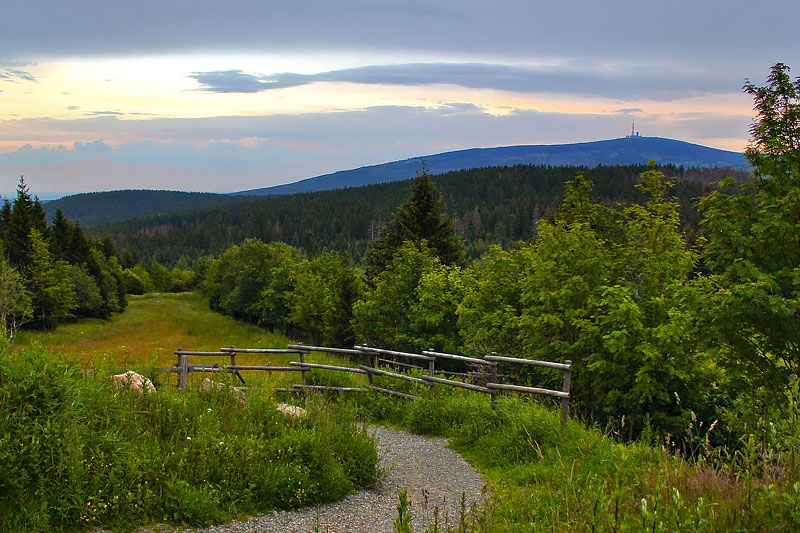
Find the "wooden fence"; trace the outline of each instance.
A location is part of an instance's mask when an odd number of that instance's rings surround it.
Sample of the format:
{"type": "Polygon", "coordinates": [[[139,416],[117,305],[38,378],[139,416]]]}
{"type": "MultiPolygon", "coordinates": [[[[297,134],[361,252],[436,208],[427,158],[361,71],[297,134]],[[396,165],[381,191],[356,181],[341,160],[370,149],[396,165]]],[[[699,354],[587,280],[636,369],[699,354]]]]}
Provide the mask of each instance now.
{"type": "Polygon", "coordinates": [[[433,394],[437,384],[460,388],[490,395],[492,406],[496,406],[496,396],[503,391],[551,396],[561,400],[561,422],[565,425],[568,417],[571,381],[571,360],[563,363],[499,356],[495,352],[482,358],[438,352],[431,349],[420,354],[382,349],[361,345],[350,349],[291,344],[285,349],[257,349],[229,347],[216,352],[207,352],[176,350],[177,361],[174,366],[159,370],[178,374],[178,387],[187,387],[189,373],[200,372],[224,372],[233,374],[245,385],[241,371],[284,372],[300,372],[302,383],[293,384],[290,388],[275,389],[284,392],[299,392],[311,390],[332,390],[346,392],[364,392],[370,390],[405,399],[417,399],[414,395],[373,385],[373,376],[382,376],[428,386],[429,394],[433,394]],[[558,391],[503,382],[506,375],[499,373],[498,367],[502,364],[535,366],[563,371],[562,391],[558,391]],[[365,387],[338,387],[307,384],[306,373],[316,369],[367,375],[368,382],[365,387]],[[290,361],[289,366],[263,365],[237,365],[236,354],[293,354],[298,356],[299,361],[290,361]],[[311,352],[329,353],[334,355],[354,357],[364,362],[357,367],[331,365],[306,362],[306,356],[311,352]],[[436,361],[440,359],[457,361],[476,371],[462,372],[438,371],[439,376],[453,376],[472,379],[479,378],[484,384],[437,377],[436,361]],[[204,357],[229,358],[230,364],[189,364],[189,357],[204,357]],[[399,368],[414,368],[427,373],[418,377],[399,372],[399,368]]]}

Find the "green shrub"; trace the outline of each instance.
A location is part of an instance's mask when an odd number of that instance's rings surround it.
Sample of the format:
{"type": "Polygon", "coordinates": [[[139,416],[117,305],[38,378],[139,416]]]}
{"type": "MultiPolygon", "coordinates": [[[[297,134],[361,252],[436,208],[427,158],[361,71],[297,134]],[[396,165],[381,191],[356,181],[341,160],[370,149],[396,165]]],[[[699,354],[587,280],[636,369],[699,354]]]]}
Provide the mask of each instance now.
{"type": "Polygon", "coordinates": [[[182,391],[163,386],[155,393],[142,395],[113,389],[109,371],[101,370],[86,378],[75,363],[47,353],[36,345],[12,354],[0,350],[0,460],[5,466],[0,471],[0,530],[58,530],[85,527],[130,528],[138,524],[164,521],[175,524],[206,524],[278,508],[293,508],[337,499],[360,488],[374,486],[378,477],[376,445],[365,429],[356,423],[354,408],[332,408],[319,397],[305,403],[309,416],[295,421],[277,412],[273,398],[254,389],[249,390],[246,407],[226,389],[182,391]]]}

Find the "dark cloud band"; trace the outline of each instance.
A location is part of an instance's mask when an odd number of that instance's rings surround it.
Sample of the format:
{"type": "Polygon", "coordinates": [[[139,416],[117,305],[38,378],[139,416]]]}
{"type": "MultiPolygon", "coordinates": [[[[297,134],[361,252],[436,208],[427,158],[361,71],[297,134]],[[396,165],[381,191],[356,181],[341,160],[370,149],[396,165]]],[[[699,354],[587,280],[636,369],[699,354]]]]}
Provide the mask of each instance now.
{"type": "Polygon", "coordinates": [[[253,93],[324,82],[410,86],[444,84],[476,89],[491,89],[521,93],[562,93],[609,97],[622,99],[639,98],[659,100],[669,100],[709,93],[738,92],[741,80],[716,78],[706,72],[683,75],[672,72],[666,77],[657,67],[637,66],[622,69],[602,70],[584,65],[560,67],[528,67],[483,63],[408,63],[404,64],[374,65],[309,74],[281,73],[266,75],[247,73],[241,70],[223,70],[193,73],[189,76],[197,81],[201,90],[222,93],[253,93]]]}

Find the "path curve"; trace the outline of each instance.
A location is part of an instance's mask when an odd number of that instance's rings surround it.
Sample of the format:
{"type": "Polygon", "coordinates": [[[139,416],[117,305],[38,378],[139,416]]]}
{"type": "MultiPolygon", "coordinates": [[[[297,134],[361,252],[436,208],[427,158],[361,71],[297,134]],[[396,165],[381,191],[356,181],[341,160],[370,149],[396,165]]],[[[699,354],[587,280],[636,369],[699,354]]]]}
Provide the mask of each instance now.
{"type": "Polygon", "coordinates": [[[387,473],[378,491],[361,491],[335,502],[296,511],[283,511],[254,517],[242,522],[233,522],[198,530],[209,533],[267,532],[304,532],[315,531],[335,533],[346,532],[368,532],[373,533],[394,532],[393,522],[397,513],[398,493],[407,486],[412,503],[410,509],[413,518],[412,525],[414,531],[423,531],[433,522],[434,508],[439,508],[440,524],[458,525],[462,494],[466,496],[467,511],[473,505],[480,505],[483,501],[486,487],[480,477],[458,453],[446,447],[447,440],[427,437],[381,427],[374,427],[381,455],[381,468],[387,473]]]}

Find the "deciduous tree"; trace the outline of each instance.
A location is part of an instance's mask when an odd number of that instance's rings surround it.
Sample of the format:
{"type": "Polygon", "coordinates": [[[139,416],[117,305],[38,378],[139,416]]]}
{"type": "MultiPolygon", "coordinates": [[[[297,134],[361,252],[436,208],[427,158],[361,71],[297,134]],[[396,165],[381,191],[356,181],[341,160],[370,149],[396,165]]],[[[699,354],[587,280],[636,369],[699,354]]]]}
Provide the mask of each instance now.
{"type": "Polygon", "coordinates": [[[699,203],[703,214],[702,226],[707,242],[703,257],[711,272],[715,289],[711,298],[708,314],[725,347],[721,352],[733,368],[739,368],[742,376],[761,384],[785,383],[790,374],[800,372],[800,77],[792,82],[787,65],[778,62],[772,69],[765,86],[757,86],[748,80],[744,90],[753,96],[757,114],[751,127],[752,141],[745,152],[757,179],[741,186],[733,179],[723,179],[716,190],[699,203]]]}

